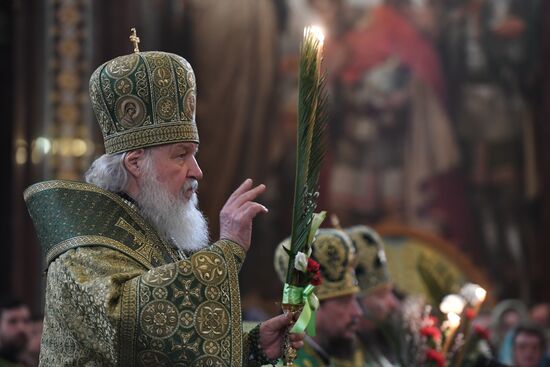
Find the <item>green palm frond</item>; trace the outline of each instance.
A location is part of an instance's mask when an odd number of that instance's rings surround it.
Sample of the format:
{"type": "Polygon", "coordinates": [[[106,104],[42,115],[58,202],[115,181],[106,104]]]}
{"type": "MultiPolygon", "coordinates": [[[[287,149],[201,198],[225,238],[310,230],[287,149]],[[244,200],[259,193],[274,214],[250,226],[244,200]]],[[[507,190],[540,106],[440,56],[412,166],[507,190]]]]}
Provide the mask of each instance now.
{"type": "Polygon", "coordinates": [[[450,287],[446,287],[442,279],[438,278],[434,275],[433,271],[428,265],[423,263],[419,261],[416,266],[418,273],[426,288],[428,294],[429,300],[428,300],[435,308],[437,310],[437,306],[442,300],[446,295],[452,293],[452,289],[450,287]]]}
{"type": "Polygon", "coordinates": [[[322,42],[310,32],[305,32],[304,38],[300,52],[299,88],[298,103],[297,142],[296,167],[291,242],[287,279],[287,283],[291,283],[293,279],[293,272],[294,256],[299,252],[308,252],[308,237],[317,203],[318,194],[319,176],[326,148],[324,138],[327,121],[327,100],[325,90],[325,81],[320,72],[320,65],[321,59],[318,53],[322,42]]]}

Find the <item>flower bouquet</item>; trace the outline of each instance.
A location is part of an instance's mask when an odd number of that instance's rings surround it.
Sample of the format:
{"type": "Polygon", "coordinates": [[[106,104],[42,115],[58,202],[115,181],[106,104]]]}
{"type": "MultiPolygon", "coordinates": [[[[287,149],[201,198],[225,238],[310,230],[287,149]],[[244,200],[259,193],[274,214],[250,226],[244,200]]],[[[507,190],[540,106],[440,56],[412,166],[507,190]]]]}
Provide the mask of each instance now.
{"type": "Polygon", "coordinates": [[[486,291],[478,285],[468,283],[460,290],[459,294],[451,294],[444,297],[439,307],[439,317],[435,316],[434,311],[430,305],[426,305],[420,297],[409,297],[402,303],[402,312],[398,319],[389,320],[380,325],[383,333],[390,345],[401,367],[425,366],[430,367],[465,367],[473,364],[479,355],[487,356],[490,352],[485,342],[488,338],[488,331],[478,325],[473,324],[486,295],[486,291]]]}

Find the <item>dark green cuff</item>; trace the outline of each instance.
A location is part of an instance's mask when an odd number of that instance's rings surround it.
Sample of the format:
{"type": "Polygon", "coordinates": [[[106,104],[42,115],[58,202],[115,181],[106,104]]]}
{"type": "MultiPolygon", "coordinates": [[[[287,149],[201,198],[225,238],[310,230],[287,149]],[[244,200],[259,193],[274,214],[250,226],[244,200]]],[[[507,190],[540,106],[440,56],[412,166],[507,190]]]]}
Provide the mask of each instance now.
{"type": "Polygon", "coordinates": [[[260,332],[261,322],[249,332],[249,347],[248,366],[257,366],[270,365],[274,366],[278,363],[278,359],[270,359],[265,353],[262,348],[260,344],[260,332]]]}

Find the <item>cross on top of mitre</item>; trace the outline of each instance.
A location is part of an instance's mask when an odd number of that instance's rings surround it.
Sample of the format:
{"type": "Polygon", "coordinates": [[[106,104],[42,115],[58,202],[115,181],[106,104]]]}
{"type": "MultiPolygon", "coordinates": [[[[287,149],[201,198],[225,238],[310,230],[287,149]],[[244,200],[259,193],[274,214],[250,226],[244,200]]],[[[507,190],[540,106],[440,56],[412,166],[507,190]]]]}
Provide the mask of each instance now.
{"type": "Polygon", "coordinates": [[[131,34],[129,37],[131,43],[133,44],[134,48],[134,53],[138,53],[140,51],[139,48],[140,39],[137,35],[136,30],[136,28],[131,28],[131,34]]]}

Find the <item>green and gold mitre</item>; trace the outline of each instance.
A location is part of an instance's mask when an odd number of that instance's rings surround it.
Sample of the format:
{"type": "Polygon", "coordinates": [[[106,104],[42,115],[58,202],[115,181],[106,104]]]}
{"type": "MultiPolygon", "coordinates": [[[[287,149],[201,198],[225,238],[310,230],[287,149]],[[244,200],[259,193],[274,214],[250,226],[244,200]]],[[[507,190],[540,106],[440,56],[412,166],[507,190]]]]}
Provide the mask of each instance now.
{"type": "Polygon", "coordinates": [[[199,142],[198,132],[195,120],[196,100],[196,86],[194,73],[190,64],[183,57],[170,53],[156,51],[138,52],[118,57],[105,63],[96,69],[90,79],[90,94],[92,105],[101,128],[104,139],[106,153],[118,153],[145,147],[180,142],[199,142]]]}
{"type": "MultiPolygon", "coordinates": [[[[315,293],[320,300],[358,293],[359,291],[358,284],[354,269],[355,263],[355,251],[350,238],[344,231],[333,229],[319,229],[315,238],[312,244],[312,251],[311,258],[319,263],[322,280],[321,284],[315,287],[315,293]]],[[[281,282],[285,281],[289,257],[283,247],[290,248],[290,238],[286,238],[276,249],[274,259],[274,265],[281,282]]]]}
{"type": "Polygon", "coordinates": [[[378,288],[391,283],[383,241],[379,234],[371,228],[363,225],[358,225],[346,229],[353,242],[356,252],[356,273],[360,288],[363,293],[368,293],[378,288]]]}

